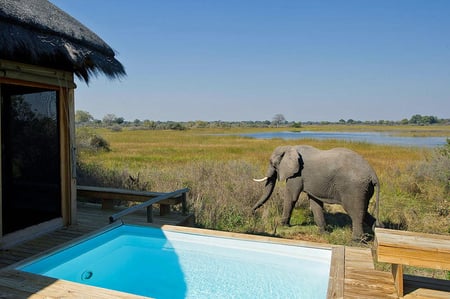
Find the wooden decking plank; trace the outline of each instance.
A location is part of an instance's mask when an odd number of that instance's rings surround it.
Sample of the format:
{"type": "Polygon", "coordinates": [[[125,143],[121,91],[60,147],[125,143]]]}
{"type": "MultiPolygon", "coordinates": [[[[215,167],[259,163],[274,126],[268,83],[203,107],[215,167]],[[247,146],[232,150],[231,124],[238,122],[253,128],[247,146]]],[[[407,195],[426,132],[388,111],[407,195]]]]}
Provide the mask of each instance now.
{"type": "Polygon", "coordinates": [[[374,266],[372,254],[370,249],[366,248],[365,248],[346,247],[346,267],[347,269],[352,268],[359,268],[374,269],[374,266]]]}
{"type": "Polygon", "coordinates": [[[123,298],[126,299],[145,298],[145,297],[128,294],[101,288],[97,288],[85,285],[60,280],[25,272],[14,270],[0,271],[0,285],[3,287],[12,288],[16,288],[26,293],[40,295],[47,297],[62,298],[70,298],[85,297],[103,299],[123,298]]]}
{"type": "Polygon", "coordinates": [[[362,248],[346,247],[345,262],[345,298],[397,298],[396,291],[393,285],[393,281],[392,277],[389,273],[375,270],[371,250],[367,248],[362,248]]]}
{"type": "Polygon", "coordinates": [[[446,299],[450,298],[449,293],[449,292],[434,290],[423,288],[418,288],[420,289],[416,289],[413,291],[405,294],[403,298],[406,299],[413,299],[411,298],[418,299],[446,299]]]}
{"type": "Polygon", "coordinates": [[[56,299],[55,297],[43,296],[45,295],[32,294],[29,292],[23,291],[19,289],[15,288],[12,288],[0,285],[0,298],[3,299],[25,299],[23,298],[32,299],[51,299],[55,298],[56,299]]]}
{"type": "Polygon", "coordinates": [[[330,272],[329,285],[327,294],[327,298],[344,298],[344,293],[345,259],[345,246],[332,247],[332,259],[330,267],[330,272]]]}

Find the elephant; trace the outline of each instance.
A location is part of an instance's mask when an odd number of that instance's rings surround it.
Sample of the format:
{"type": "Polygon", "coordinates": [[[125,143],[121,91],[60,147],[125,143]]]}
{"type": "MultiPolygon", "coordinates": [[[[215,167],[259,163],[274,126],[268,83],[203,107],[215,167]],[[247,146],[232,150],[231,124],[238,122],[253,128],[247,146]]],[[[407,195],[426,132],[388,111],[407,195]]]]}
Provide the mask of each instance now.
{"type": "Polygon", "coordinates": [[[252,208],[253,213],[269,199],[274,189],[277,180],[286,183],[285,194],[281,224],[289,226],[292,212],[301,192],[305,192],[309,199],[315,222],[318,226],[321,233],[325,231],[325,220],[323,210],[324,203],[341,205],[352,220],[352,239],[357,240],[362,238],[364,234],[363,227],[363,221],[374,230],[374,226],[382,226],[378,219],[379,199],[380,190],[378,177],[373,169],[365,159],[354,151],[344,148],[335,148],[328,150],[322,150],[306,145],[296,146],[279,146],[272,153],[266,176],[262,179],[253,179],[258,182],[265,182],[265,191],[259,200],[252,208]],[[374,193],[376,188],[375,219],[368,211],[369,202],[374,193]]]}

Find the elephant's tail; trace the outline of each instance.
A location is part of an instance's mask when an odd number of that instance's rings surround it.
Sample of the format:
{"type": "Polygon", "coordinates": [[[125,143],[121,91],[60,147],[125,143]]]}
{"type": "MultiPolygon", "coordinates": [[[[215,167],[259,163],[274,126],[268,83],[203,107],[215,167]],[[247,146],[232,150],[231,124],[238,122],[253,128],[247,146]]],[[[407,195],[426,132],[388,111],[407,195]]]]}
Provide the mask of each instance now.
{"type": "Polygon", "coordinates": [[[380,202],[379,204],[380,190],[380,184],[377,177],[372,182],[374,186],[376,189],[376,197],[375,208],[374,213],[376,218],[375,225],[377,227],[383,227],[383,224],[380,222],[379,218],[380,202]]]}

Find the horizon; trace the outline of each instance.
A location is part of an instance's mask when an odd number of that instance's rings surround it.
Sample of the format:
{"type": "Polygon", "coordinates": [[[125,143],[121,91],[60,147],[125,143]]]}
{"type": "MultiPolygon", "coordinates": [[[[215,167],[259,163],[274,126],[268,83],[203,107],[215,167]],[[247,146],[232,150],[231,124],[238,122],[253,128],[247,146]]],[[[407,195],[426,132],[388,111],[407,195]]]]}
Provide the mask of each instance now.
{"type": "Polygon", "coordinates": [[[198,0],[188,1],[138,0],[131,2],[99,0],[95,1],[81,0],[76,1],[50,0],[56,5],[74,17],[105,40],[117,53],[116,58],[123,63],[128,75],[124,79],[111,81],[102,76],[92,79],[89,86],[76,79],[75,102],[76,110],[88,111],[97,120],[108,114],[114,114],[127,120],[140,119],[183,122],[195,120],[232,122],[256,119],[271,120],[275,114],[283,114],[287,120],[299,122],[337,121],[341,119],[399,121],[417,114],[435,116],[441,119],[450,119],[450,18],[450,1],[386,1],[369,2],[353,1],[243,1],[211,2],[198,0]]]}
{"type": "MultiPolygon", "coordinates": [[[[443,121],[447,123],[442,124],[446,125],[450,124],[450,118],[435,118],[436,122],[428,123],[423,121],[424,118],[431,117],[436,117],[434,116],[416,114],[408,118],[404,118],[399,120],[382,120],[384,119],[375,120],[341,119],[336,121],[326,120],[310,121],[312,120],[300,121],[284,119],[286,120],[278,125],[288,125],[293,124],[306,125],[311,124],[318,125],[335,124],[347,124],[362,125],[367,124],[372,125],[377,124],[384,125],[392,123],[396,125],[401,124],[405,121],[409,121],[404,125],[441,125],[443,121]],[[416,123],[411,123],[412,119],[417,116],[422,119],[416,123]]],[[[274,117],[271,119],[264,119],[256,120],[254,119],[229,121],[225,120],[204,120],[200,119],[192,120],[185,120],[181,121],[175,120],[142,119],[137,118],[133,119],[127,119],[115,114],[107,113],[101,119],[93,117],[88,111],[82,110],[76,110],[76,112],[86,112],[94,118],[90,122],[94,122],[98,121],[105,122],[105,117],[115,118],[111,123],[116,123],[118,119],[122,118],[123,122],[129,124],[134,122],[137,120],[141,122],[150,121],[150,122],[171,123],[193,123],[197,122],[214,123],[263,123],[268,122],[272,123],[276,122],[274,117]]]]}

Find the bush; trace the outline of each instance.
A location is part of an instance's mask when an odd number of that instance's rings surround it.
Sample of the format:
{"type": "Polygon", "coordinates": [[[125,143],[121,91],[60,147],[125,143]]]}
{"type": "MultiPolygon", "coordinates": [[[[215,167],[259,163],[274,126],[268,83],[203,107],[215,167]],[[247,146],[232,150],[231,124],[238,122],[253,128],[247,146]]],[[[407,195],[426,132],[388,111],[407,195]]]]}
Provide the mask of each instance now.
{"type": "Polygon", "coordinates": [[[398,171],[397,175],[398,179],[391,182],[391,186],[385,186],[395,190],[387,191],[392,194],[387,204],[390,206],[384,205],[384,217],[388,219],[392,228],[431,233],[446,233],[450,232],[450,228],[448,224],[448,218],[450,214],[450,205],[449,201],[450,195],[450,142],[448,144],[433,151],[428,155],[423,160],[409,164],[404,171],[398,171]]]}
{"type": "Polygon", "coordinates": [[[116,124],[117,125],[112,125],[114,126],[109,127],[112,132],[120,132],[122,131],[122,127],[120,125],[116,124]]]}
{"type": "Polygon", "coordinates": [[[78,128],[76,132],[76,141],[77,149],[80,151],[86,150],[87,151],[110,151],[110,146],[108,142],[101,136],[97,134],[91,129],[83,127],[85,128],[78,128]]]}

